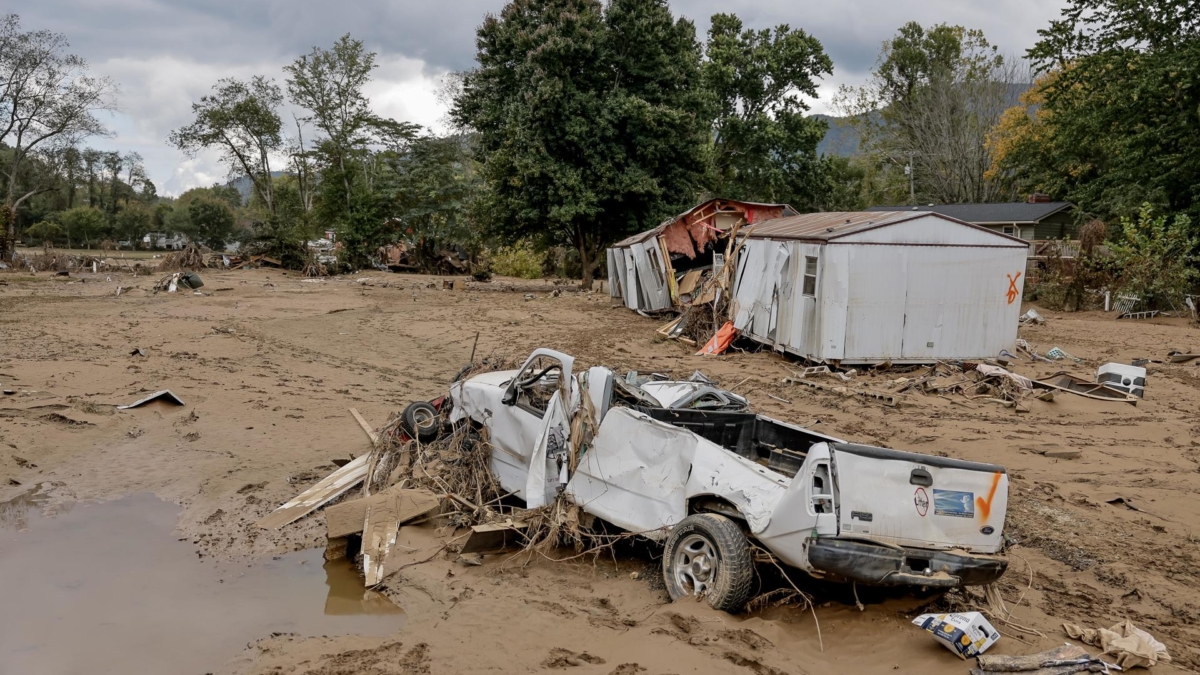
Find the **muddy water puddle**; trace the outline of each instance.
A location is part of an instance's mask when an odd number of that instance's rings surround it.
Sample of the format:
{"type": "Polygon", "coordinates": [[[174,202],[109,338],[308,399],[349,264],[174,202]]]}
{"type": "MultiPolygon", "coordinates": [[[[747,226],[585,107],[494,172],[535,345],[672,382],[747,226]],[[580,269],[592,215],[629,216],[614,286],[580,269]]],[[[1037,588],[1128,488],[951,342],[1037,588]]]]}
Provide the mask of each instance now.
{"type": "Polygon", "coordinates": [[[404,623],[403,611],[380,593],[365,591],[360,578],[347,560],[325,563],[321,550],[310,550],[250,564],[201,562],[190,544],[180,541],[173,531],[180,509],[151,495],[135,495],[102,504],[79,503],[44,514],[38,495],[30,493],[0,504],[0,673],[74,674],[79,673],[207,673],[238,655],[249,643],[277,632],[310,636],[352,634],[379,636],[394,634],[404,623]]]}

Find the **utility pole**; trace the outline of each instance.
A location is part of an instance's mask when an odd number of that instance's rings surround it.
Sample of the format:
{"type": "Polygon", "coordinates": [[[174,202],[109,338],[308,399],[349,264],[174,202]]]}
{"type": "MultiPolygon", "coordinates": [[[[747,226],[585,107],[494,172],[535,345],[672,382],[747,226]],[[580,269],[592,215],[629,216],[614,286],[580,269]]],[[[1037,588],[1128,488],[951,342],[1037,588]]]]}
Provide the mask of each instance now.
{"type": "Polygon", "coordinates": [[[914,206],[916,205],[915,196],[914,177],[913,154],[910,153],[909,163],[905,167],[905,173],[908,175],[910,184],[910,205],[914,206]]]}

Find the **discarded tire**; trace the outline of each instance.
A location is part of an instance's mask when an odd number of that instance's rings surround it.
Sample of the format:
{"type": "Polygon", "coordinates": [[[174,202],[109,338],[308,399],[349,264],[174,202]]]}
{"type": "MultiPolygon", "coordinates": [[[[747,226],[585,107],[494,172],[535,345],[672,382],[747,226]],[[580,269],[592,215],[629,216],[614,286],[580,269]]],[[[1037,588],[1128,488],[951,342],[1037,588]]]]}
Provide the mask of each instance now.
{"type": "Polygon", "coordinates": [[[405,433],[423,443],[431,442],[437,438],[440,426],[440,422],[438,412],[429,402],[413,402],[402,411],[401,425],[405,433]]]}
{"type": "Polygon", "coordinates": [[[747,538],[733,520],[716,514],[696,514],[686,518],[674,527],[666,543],[663,560],[664,583],[673,601],[690,595],[703,597],[714,609],[731,612],[742,610],[750,596],[754,574],[747,538]]]}

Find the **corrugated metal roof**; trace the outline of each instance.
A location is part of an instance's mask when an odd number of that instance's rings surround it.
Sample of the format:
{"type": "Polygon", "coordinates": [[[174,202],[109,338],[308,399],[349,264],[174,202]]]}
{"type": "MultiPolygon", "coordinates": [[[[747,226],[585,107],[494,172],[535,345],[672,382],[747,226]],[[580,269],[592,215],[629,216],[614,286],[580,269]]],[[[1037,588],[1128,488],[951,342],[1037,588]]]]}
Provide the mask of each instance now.
{"type": "Polygon", "coordinates": [[[880,206],[868,208],[868,212],[932,212],[976,224],[1034,224],[1053,214],[1073,206],[1070,202],[1042,202],[1038,203],[1013,202],[1009,203],[987,203],[909,206],[880,206]]]}
{"type": "Polygon", "coordinates": [[[630,246],[637,243],[640,243],[651,237],[656,235],[662,227],[662,225],[647,231],[632,235],[612,245],[613,248],[622,248],[630,246]]]}
{"type": "Polygon", "coordinates": [[[803,214],[764,221],[753,225],[749,235],[752,238],[829,240],[866,229],[901,222],[930,214],[917,212],[863,212],[826,212],[803,214]]]}
{"type": "Polygon", "coordinates": [[[612,245],[611,247],[620,248],[643,242],[659,234],[669,225],[716,201],[721,201],[751,207],[764,208],[779,207],[783,209],[783,213],[797,214],[796,210],[789,205],[785,204],[762,203],[718,198],[714,198],[701,202],[693,207],[673,217],[667,219],[654,228],[628,237],[612,245]]]}

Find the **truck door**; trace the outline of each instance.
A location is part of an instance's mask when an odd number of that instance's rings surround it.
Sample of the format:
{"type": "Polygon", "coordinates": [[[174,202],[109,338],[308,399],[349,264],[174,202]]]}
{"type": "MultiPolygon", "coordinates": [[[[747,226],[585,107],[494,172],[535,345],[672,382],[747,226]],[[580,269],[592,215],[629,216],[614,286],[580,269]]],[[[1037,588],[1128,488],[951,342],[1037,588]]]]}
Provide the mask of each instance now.
{"type": "Polygon", "coordinates": [[[567,413],[563,404],[561,393],[556,391],[549,402],[543,418],[538,441],[531,456],[528,474],[523,496],[529,509],[538,508],[552,502],[556,497],[560,487],[566,484],[568,465],[570,454],[570,431],[567,413]]]}
{"type": "Polygon", "coordinates": [[[558,397],[559,412],[555,413],[566,419],[566,401],[571,400],[573,358],[554,350],[538,349],[533,352],[516,376],[509,382],[501,400],[502,405],[494,411],[489,426],[493,448],[491,455],[491,466],[505,490],[516,491],[522,497],[527,486],[532,458],[547,432],[547,418],[552,418],[551,403],[558,397]]]}

